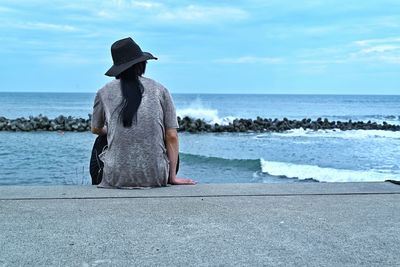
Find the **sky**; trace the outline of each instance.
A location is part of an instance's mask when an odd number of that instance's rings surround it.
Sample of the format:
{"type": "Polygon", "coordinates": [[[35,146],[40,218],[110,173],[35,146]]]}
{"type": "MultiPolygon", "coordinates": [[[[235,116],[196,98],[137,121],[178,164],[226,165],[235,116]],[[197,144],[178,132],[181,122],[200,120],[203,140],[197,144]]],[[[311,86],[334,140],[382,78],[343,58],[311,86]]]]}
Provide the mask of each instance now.
{"type": "Polygon", "coordinates": [[[112,64],[110,48],[114,41],[130,36],[141,46],[142,50],[150,52],[160,59],[156,61],[149,61],[145,75],[160,82],[173,93],[293,94],[400,94],[400,0],[297,0],[159,1],[110,0],[106,1],[36,0],[0,0],[0,91],[17,92],[95,92],[112,78],[103,75],[112,64]]]}

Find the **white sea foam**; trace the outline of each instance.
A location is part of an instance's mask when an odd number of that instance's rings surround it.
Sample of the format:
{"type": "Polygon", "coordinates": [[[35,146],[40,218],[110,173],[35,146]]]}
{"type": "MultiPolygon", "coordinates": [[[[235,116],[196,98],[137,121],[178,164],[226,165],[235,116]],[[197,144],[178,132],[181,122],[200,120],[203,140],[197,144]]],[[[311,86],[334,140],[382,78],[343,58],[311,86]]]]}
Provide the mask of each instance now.
{"type": "Polygon", "coordinates": [[[186,116],[191,118],[194,119],[201,119],[208,123],[213,124],[217,123],[221,125],[227,125],[235,119],[233,116],[221,117],[218,114],[218,110],[205,107],[201,101],[201,100],[197,99],[196,100],[192,102],[189,106],[177,110],[177,115],[182,118],[186,116]]]}
{"type": "Polygon", "coordinates": [[[400,173],[397,174],[376,170],[363,171],[359,170],[350,170],[329,168],[325,168],[313,165],[304,165],[289,163],[268,161],[261,159],[261,164],[262,172],[275,176],[284,176],[288,178],[296,178],[302,180],[311,178],[323,182],[361,182],[382,181],[391,179],[394,180],[400,180],[400,173]]]}
{"type": "Polygon", "coordinates": [[[332,138],[355,139],[378,138],[385,138],[400,139],[400,132],[389,131],[381,130],[353,130],[343,131],[339,129],[335,130],[319,130],[317,131],[300,128],[301,129],[295,129],[280,133],[274,133],[260,134],[255,138],[264,138],[269,136],[290,137],[317,137],[332,138]]]}

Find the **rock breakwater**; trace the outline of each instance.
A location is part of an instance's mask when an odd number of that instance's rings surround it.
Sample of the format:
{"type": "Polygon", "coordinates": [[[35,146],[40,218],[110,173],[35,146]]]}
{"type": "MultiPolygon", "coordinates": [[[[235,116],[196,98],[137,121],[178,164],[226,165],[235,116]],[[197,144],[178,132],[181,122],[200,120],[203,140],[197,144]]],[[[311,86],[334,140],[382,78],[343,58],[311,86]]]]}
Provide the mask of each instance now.
{"type": "Polygon", "coordinates": [[[8,119],[4,117],[0,117],[0,131],[23,131],[27,132],[32,131],[73,131],[80,132],[89,131],[91,127],[91,116],[87,119],[80,118],[76,118],[69,116],[68,117],[61,115],[54,119],[50,119],[46,116],[38,115],[40,116],[31,116],[27,118],[8,119]]]}
{"type": "MultiPolygon", "coordinates": [[[[351,121],[330,121],[327,119],[318,118],[316,121],[309,118],[305,118],[301,120],[291,120],[286,118],[280,119],[270,119],[257,117],[256,119],[236,119],[227,125],[211,124],[199,119],[194,119],[187,117],[182,118],[178,117],[179,129],[180,132],[200,133],[203,132],[282,132],[295,129],[327,130],[331,129],[350,130],[377,130],[400,131],[400,125],[392,125],[385,122],[381,124],[375,122],[351,121]]],[[[90,131],[91,125],[91,115],[86,119],[80,118],[68,117],[61,115],[54,119],[50,119],[42,115],[26,118],[8,119],[4,117],[0,117],[0,131],[68,131],[79,132],[90,131]]]]}
{"type": "Polygon", "coordinates": [[[185,117],[181,120],[178,116],[179,127],[180,125],[179,131],[186,131],[194,133],[199,132],[282,132],[290,130],[304,128],[302,129],[321,130],[335,129],[346,130],[379,130],[400,131],[400,125],[392,125],[385,122],[381,124],[369,121],[368,122],[358,121],[354,122],[350,120],[348,121],[330,121],[327,119],[318,118],[316,121],[309,118],[305,118],[301,120],[290,120],[284,117],[282,120],[276,119],[270,119],[257,117],[257,119],[236,119],[227,125],[222,125],[216,124],[210,125],[199,119],[193,119],[185,117]]]}

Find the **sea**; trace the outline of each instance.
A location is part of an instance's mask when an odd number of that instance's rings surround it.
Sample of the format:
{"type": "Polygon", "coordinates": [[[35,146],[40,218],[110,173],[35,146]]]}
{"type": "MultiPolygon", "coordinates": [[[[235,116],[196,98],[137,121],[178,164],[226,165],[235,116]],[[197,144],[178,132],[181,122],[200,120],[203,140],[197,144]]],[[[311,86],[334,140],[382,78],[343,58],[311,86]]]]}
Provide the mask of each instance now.
{"type": "MultiPolygon", "coordinates": [[[[191,178],[201,183],[305,183],[328,182],[356,182],[394,180],[400,180],[400,132],[377,130],[353,130],[349,131],[331,130],[311,130],[297,129],[279,133],[179,133],[181,167],[178,176],[191,178]]],[[[178,116],[186,116],[203,119],[211,123],[227,124],[236,118],[253,118],[259,117],[277,119],[326,118],[337,121],[370,121],[400,125],[400,96],[376,95],[266,95],[238,94],[173,94],[178,116]]],[[[91,183],[88,169],[90,156],[95,136],[89,132],[0,132],[0,185],[83,185],[91,183]]],[[[53,119],[60,115],[87,118],[91,112],[95,93],[4,93],[0,94],[0,115],[9,118],[36,116],[41,114],[53,119]]]]}

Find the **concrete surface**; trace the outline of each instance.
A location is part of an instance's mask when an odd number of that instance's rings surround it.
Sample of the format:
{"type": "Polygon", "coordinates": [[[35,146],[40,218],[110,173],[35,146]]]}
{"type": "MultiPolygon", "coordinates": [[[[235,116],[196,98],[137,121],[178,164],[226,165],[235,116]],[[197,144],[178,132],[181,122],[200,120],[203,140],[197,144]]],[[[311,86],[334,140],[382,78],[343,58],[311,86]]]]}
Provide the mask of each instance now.
{"type": "Polygon", "coordinates": [[[181,186],[144,190],[123,190],[101,189],[89,186],[0,186],[0,266],[400,266],[400,186],[389,183],[314,183],[310,184],[240,184],[181,186]]]}

